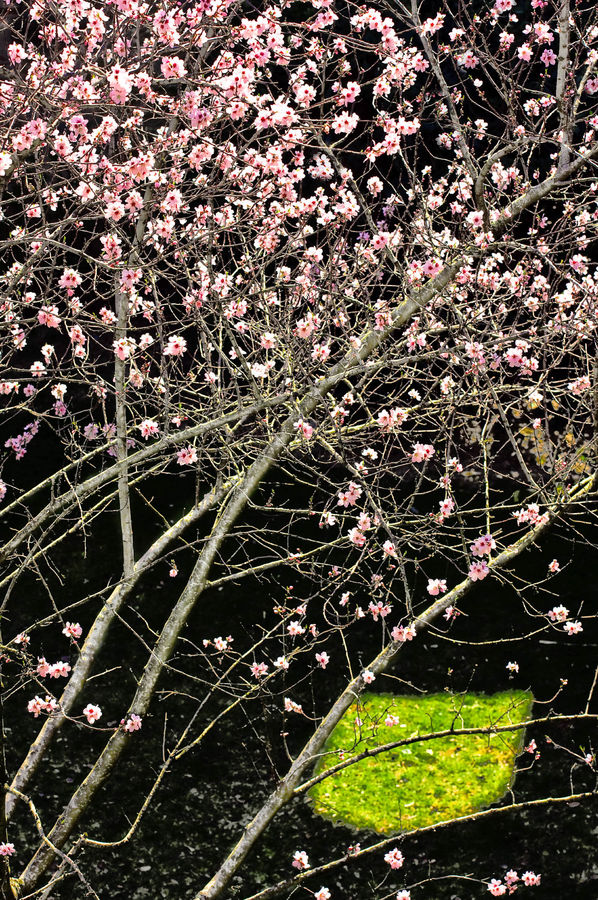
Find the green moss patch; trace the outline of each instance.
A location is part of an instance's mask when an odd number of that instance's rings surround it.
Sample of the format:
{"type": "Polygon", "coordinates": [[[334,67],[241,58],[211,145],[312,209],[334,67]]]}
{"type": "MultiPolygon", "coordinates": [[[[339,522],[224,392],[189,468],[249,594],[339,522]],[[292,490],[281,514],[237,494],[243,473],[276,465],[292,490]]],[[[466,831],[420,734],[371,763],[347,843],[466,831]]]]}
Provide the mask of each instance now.
{"type": "MultiPolygon", "coordinates": [[[[523,745],[523,731],[494,734],[446,737],[409,744],[362,760],[315,785],[309,794],[315,811],[325,817],[384,834],[405,831],[458,817],[486,807],[503,796],[512,783],[514,760],[523,745]]],[[[316,774],[354,756],[384,744],[448,729],[498,727],[522,722],[530,717],[533,700],[531,692],[509,691],[488,696],[478,694],[452,695],[447,693],[415,696],[396,696],[385,694],[365,694],[347,712],[334,730],[325,748],[327,752],[317,767],[316,774]],[[398,717],[398,724],[384,724],[389,716],[398,717]]]]}

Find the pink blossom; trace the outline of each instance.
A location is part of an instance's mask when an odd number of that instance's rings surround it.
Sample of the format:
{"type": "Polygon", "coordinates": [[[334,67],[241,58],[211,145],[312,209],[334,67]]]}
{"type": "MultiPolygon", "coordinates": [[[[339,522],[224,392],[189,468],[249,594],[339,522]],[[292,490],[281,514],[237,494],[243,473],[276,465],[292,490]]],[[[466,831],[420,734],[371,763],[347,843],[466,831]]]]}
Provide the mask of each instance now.
{"type": "Polygon", "coordinates": [[[446,607],[443,617],[448,621],[455,619],[461,614],[458,609],[452,606],[446,607]]]}
{"type": "Polygon", "coordinates": [[[130,338],[122,338],[113,342],[113,347],[115,354],[120,360],[124,361],[130,357],[134,351],[135,347],[135,341],[130,338]]]}
{"type": "Polygon", "coordinates": [[[164,349],[164,355],[180,356],[187,350],[187,342],[183,337],[176,335],[169,337],[166,347],[164,349]]]}
{"type": "Polygon", "coordinates": [[[183,448],[177,452],[177,465],[190,465],[196,463],[198,458],[196,448],[189,445],[185,448],[183,448]]]}
{"type": "Polygon", "coordinates": [[[504,895],[507,891],[507,887],[500,880],[496,879],[492,879],[488,885],[488,890],[492,896],[496,897],[504,895]]]}
{"type": "Polygon", "coordinates": [[[76,271],[71,268],[65,268],[58,282],[60,287],[66,289],[71,289],[75,288],[81,284],[82,280],[81,276],[76,271]]]}
{"type": "Polygon", "coordinates": [[[513,513],[518,525],[528,523],[534,525],[538,525],[543,524],[548,521],[548,513],[540,514],[539,507],[537,503],[532,503],[525,509],[521,509],[513,513]]]}
{"type": "Polygon", "coordinates": [[[159,434],[159,427],[158,423],[153,420],[147,419],[142,421],[138,427],[140,431],[143,438],[147,440],[150,436],[151,437],[155,436],[159,434]]]}
{"type": "Polygon", "coordinates": [[[45,712],[50,713],[57,709],[58,705],[56,700],[47,694],[44,700],[38,696],[29,701],[27,707],[28,712],[33,714],[36,719],[39,716],[41,712],[45,712]]]}
{"type": "Polygon", "coordinates": [[[355,504],[363,492],[361,488],[356,482],[350,482],[347,490],[338,494],[338,501],[337,505],[342,506],[346,508],[355,504]]]}
{"type": "Polygon", "coordinates": [[[330,660],[329,655],[324,651],[320,653],[316,653],[315,657],[317,661],[321,668],[325,669],[330,660]]]}
{"type": "Polygon", "coordinates": [[[142,725],[142,720],[140,716],[136,714],[131,714],[126,721],[121,719],[121,725],[123,726],[123,730],[127,732],[132,733],[141,729],[142,725]]]}
{"type": "Polygon", "coordinates": [[[50,665],[43,656],[42,658],[38,658],[36,670],[37,674],[41,677],[45,677],[49,674],[50,670],[50,665]]]}
{"type": "Polygon", "coordinates": [[[527,886],[538,886],[541,882],[541,876],[536,874],[531,871],[527,871],[522,874],[521,879],[523,883],[527,886]]]}
{"type": "Polygon", "coordinates": [[[574,395],[578,395],[585,391],[589,389],[591,385],[590,380],[588,376],[583,376],[573,381],[568,383],[568,388],[574,395]]]}
{"type": "Polygon", "coordinates": [[[476,539],[470,547],[471,552],[473,556],[484,557],[482,556],[490,555],[491,551],[497,547],[494,539],[490,534],[486,534],[481,537],[476,539]]]}
{"type": "Polygon", "coordinates": [[[444,500],[439,502],[440,512],[441,515],[446,518],[452,513],[455,507],[455,503],[451,498],[447,498],[444,500]]]}
{"type": "Polygon", "coordinates": [[[293,859],[292,866],[300,870],[304,870],[310,867],[307,855],[305,851],[295,851],[293,859]]]}
{"type": "Polygon", "coordinates": [[[13,843],[1,842],[0,845],[0,856],[6,857],[15,854],[15,848],[13,843]]]}
{"type": "Polygon", "coordinates": [[[405,889],[400,889],[402,890],[399,890],[396,896],[396,900],[411,900],[411,895],[409,890],[405,889]]]}
{"type": "Polygon", "coordinates": [[[350,114],[346,112],[339,113],[332,121],[331,126],[332,130],[337,134],[349,134],[356,128],[359,121],[359,117],[356,113],[350,114]]]}
{"type": "Polygon", "coordinates": [[[286,697],[284,699],[284,708],[286,712],[293,712],[298,714],[302,714],[303,710],[301,705],[293,701],[290,698],[286,697]]]}
{"type": "Polygon", "coordinates": [[[368,608],[369,611],[372,615],[374,621],[378,621],[378,617],[384,618],[389,615],[392,609],[392,605],[381,600],[376,602],[370,601],[368,608]]]}
{"type": "Polygon", "coordinates": [[[4,152],[0,152],[0,177],[4,177],[11,168],[12,166],[12,157],[10,153],[4,152]]]}
{"type": "Polygon", "coordinates": [[[10,62],[14,65],[16,65],[26,59],[28,55],[22,45],[14,42],[8,46],[7,51],[10,62]]]}
{"type": "Polygon", "coordinates": [[[105,260],[112,261],[118,260],[122,255],[122,251],[121,246],[122,242],[119,236],[113,233],[100,236],[100,241],[103,246],[103,256],[105,260]]]}
{"type": "Polygon", "coordinates": [[[28,712],[33,714],[36,719],[39,716],[43,708],[43,703],[42,699],[38,695],[28,702],[27,708],[28,712]]]}
{"type": "Polygon", "coordinates": [[[337,519],[334,515],[327,511],[322,513],[319,524],[319,527],[328,527],[336,524],[337,519]]]}
{"type": "Polygon", "coordinates": [[[484,223],[484,217],[482,212],[478,211],[474,211],[469,214],[466,218],[467,223],[471,225],[475,228],[479,228],[483,227],[484,223]]]}
{"type": "Polygon", "coordinates": [[[435,17],[426,19],[422,24],[421,30],[423,34],[428,34],[433,35],[443,27],[445,18],[444,14],[438,13],[435,17]]]}
{"type": "Polygon", "coordinates": [[[377,420],[378,425],[383,432],[389,432],[394,428],[402,425],[407,417],[407,410],[396,407],[389,410],[383,409],[378,413],[377,420]]]}
{"type": "Polygon", "coordinates": [[[472,562],[468,572],[468,577],[473,581],[483,580],[489,573],[489,569],[485,560],[472,562]]]}
{"type": "Polygon", "coordinates": [[[560,565],[558,560],[557,559],[553,559],[550,563],[548,567],[550,572],[554,574],[554,573],[558,573],[560,570],[560,565]]]}
{"type": "Polygon", "coordinates": [[[530,46],[528,43],[523,43],[518,50],[518,56],[520,60],[526,61],[530,61],[532,57],[532,54],[530,46]]]}
{"type": "Polygon", "coordinates": [[[433,445],[427,444],[415,443],[411,457],[412,462],[419,463],[430,459],[435,453],[435,449],[433,445]]]}
{"type": "Polygon", "coordinates": [[[65,626],[62,631],[62,634],[68,637],[70,637],[76,640],[82,636],[82,626],[78,623],[74,623],[66,622],[65,626]]]}
{"type": "Polygon", "coordinates": [[[83,709],[83,715],[86,717],[89,724],[92,724],[100,719],[102,715],[102,711],[100,707],[96,705],[90,703],[83,709]]]}
{"type": "Polygon", "coordinates": [[[509,662],[506,664],[506,668],[511,675],[519,672],[519,664],[516,662],[509,662]]]}
{"type": "Polygon", "coordinates": [[[442,579],[429,579],[428,581],[427,592],[432,596],[437,596],[446,592],[447,588],[446,580],[442,579]]]}
{"type": "Polygon", "coordinates": [[[254,677],[258,679],[266,675],[268,670],[268,665],[263,662],[258,663],[254,662],[251,666],[251,672],[254,677]]]}
{"type": "Polygon", "coordinates": [[[325,887],[321,887],[314,895],[314,900],[330,900],[331,896],[331,892],[325,887]]]}
{"type": "Polygon", "coordinates": [[[270,332],[266,332],[262,334],[260,341],[260,346],[264,349],[272,349],[276,346],[277,340],[276,335],[270,332]]]}
{"type": "Polygon", "coordinates": [[[182,60],[176,57],[163,57],[161,63],[161,71],[163,76],[168,79],[173,78],[183,78],[186,74],[186,69],[182,60]]]}
{"type": "Polygon", "coordinates": [[[366,544],[367,539],[365,535],[357,528],[355,527],[349,530],[348,535],[349,539],[356,547],[361,548],[366,544]]]}
{"type": "Polygon", "coordinates": [[[479,63],[479,58],[472,52],[474,51],[468,49],[464,52],[457,55],[456,60],[458,65],[465,68],[470,69],[475,68],[479,63]]]}
{"type": "Polygon", "coordinates": [[[572,636],[579,633],[583,631],[583,627],[581,622],[575,621],[569,621],[564,624],[563,628],[568,635],[572,636]]]}
{"type": "Polygon", "coordinates": [[[54,305],[43,306],[38,313],[38,319],[39,323],[51,328],[59,328],[62,319],[57,315],[58,307],[54,305]]]}
{"type": "Polygon", "coordinates": [[[298,419],[294,424],[293,427],[298,430],[305,439],[306,440],[310,440],[313,435],[314,429],[312,425],[302,419],[298,419]]]}
{"type": "Polygon", "coordinates": [[[394,642],[400,642],[411,641],[416,635],[415,625],[411,624],[407,626],[395,626],[390,634],[394,642]]]}
{"type": "Polygon", "coordinates": [[[404,862],[404,857],[401,851],[397,848],[393,848],[386,853],[384,857],[384,861],[388,863],[391,869],[395,870],[399,869],[403,866],[404,862]]]}
{"type": "Polygon", "coordinates": [[[587,265],[589,261],[587,257],[581,254],[576,254],[569,259],[569,265],[579,274],[586,274],[588,270],[588,266],[587,265]]]}

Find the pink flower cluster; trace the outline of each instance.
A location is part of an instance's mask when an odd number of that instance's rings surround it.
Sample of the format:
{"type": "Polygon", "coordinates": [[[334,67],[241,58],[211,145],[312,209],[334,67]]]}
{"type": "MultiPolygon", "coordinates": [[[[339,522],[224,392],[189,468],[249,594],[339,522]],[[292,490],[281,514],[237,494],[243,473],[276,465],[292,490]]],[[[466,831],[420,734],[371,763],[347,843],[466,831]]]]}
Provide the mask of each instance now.
{"type": "Polygon", "coordinates": [[[330,900],[331,896],[331,892],[325,887],[321,887],[314,895],[314,900],[330,900]]]}
{"type": "Polygon", "coordinates": [[[310,866],[307,854],[305,851],[295,851],[292,863],[292,866],[300,870],[305,870],[310,866]]]}
{"type": "Polygon", "coordinates": [[[446,580],[442,579],[429,579],[427,588],[427,592],[432,596],[437,596],[446,592],[447,588],[446,580]]]}
{"type": "Polygon", "coordinates": [[[142,437],[147,440],[148,438],[156,436],[159,434],[159,427],[158,423],[153,420],[149,419],[144,419],[138,427],[142,437]]]}
{"type": "Polygon", "coordinates": [[[175,335],[168,338],[167,344],[163,351],[165,355],[180,356],[187,350],[187,343],[185,339],[179,335],[175,335]]]}
{"type": "Polygon", "coordinates": [[[361,495],[362,494],[362,490],[360,486],[354,482],[350,482],[346,491],[339,492],[337,505],[342,506],[346,508],[355,504],[361,495]]]}
{"type": "Polygon", "coordinates": [[[178,465],[191,465],[198,461],[197,452],[194,446],[188,446],[178,451],[176,457],[178,465]]]}
{"type": "Polygon", "coordinates": [[[418,442],[413,445],[413,451],[411,455],[411,461],[415,463],[419,463],[431,459],[435,452],[433,445],[427,444],[423,444],[418,442]]]}
{"type": "Polygon", "coordinates": [[[72,667],[67,663],[60,661],[53,664],[49,664],[44,657],[38,659],[38,664],[36,669],[37,673],[40,677],[44,677],[48,676],[52,678],[68,677],[72,667]]]}
{"type": "Polygon", "coordinates": [[[355,527],[349,530],[348,535],[349,539],[356,547],[361,548],[366,544],[367,539],[364,533],[358,528],[355,527]]]}
{"type": "Polygon", "coordinates": [[[298,419],[294,424],[293,427],[302,435],[305,440],[310,440],[313,435],[314,430],[312,425],[302,419],[298,419]]]}
{"type": "Polygon", "coordinates": [[[548,513],[540,514],[539,506],[535,503],[531,503],[526,509],[521,509],[513,513],[518,525],[524,524],[539,525],[547,523],[549,519],[548,513]]]}
{"type": "Polygon", "coordinates": [[[378,617],[384,618],[392,611],[392,605],[379,601],[375,602],[371,601],[368,606],[368,610],[372,615],[374,621],[378,621],[378,617]]]}
{"type": "Polygon", "coordinates": [[[468,578],[473,581],[483,580],[489,573],[488,563],[484,560],[472,562],[468,571],[468,578]]]}
{"type": "Polygon", "coordinates": [[[83,714],[86,718],[89,724],[92,724],[101,718],[102,714],[102,710],[99,706],[89,703],[83,710],[83,714]]]}
{"type": "Polygon", "coordinates": [[[563,605],[552,607],[552,609],[547,613],[552,622],[557,622],[561,623],[566,621],[569,616],[569,610],[563,605]]]}
{"type": "Polygon", "coordinates": [[[52,697],[46,694],[45,700],[38,696],[36,696],[28,702],[27,709],[28,712],[33,714],[36,719],[39,716],[41,712],[51,713],[58,708],[57,701],[52,697]]]}
{"type": "Polygon", "coordinates": [[[471,552],[473,556],[482,557],[490,554],[492,550],[496,548],[496,543],[492,535],[488,533],[476,539],[470,547],[471,552]]]}
{"type": "Polygon", "coordinates": [[[82,626],[78,623],[74,623],[66,622],[65,626],[62,631],[62,634],[75,640],[79,639],[82,635],[82,626]]]}
{"type": "Polygon", "coordinates": [[[257,679],[259,679],[267,674],[268,669],[268,665],[263,662],[258,663],[254,662],[251,666],[251,672],[253,676],[257,679]]]}
{"type": "Polygon", "coordinates": [[[399,869],[403,866],[404,862],[404,857],[401,851],[397,848],[393,848],[386,853],[384,857],[384,861],[388,863],[391,869],[399,869]]]}
{"type": "Polygon", "coordinates": [[[541,882],[541,876],[531,871],[524,872],[521,878],[515,870],[509,870],[504,877],[504,883],[499,879],[493,878],[488,884],[488,890],[492,896],[497,897],[505,895],[507,892],[510,894],[517,890],[518,882],[520,882],[527,887],[539,886],[541,882]]]}
{"type": "Polygon", "coordinates": [[[396,642],[402,642],[411,641],[416,635],[415,625],[412,623],[407,626],[395,626],[391,633],[392,640],[396,642]]]}
{"type": "Polygon", "coordinates": [[[407,417],[407,410],[396,407],[389,410],[384,409],[379,412],[377,418],[378,425],[381,431],[388,432],[394,428],[402,425],[407,417]]]}
{"type": "Polygon", "coordinates": [[[141,729],[142,725],[142,719],[139,715],[135,714],[131,714],[126,720],[121,720],[121,724],[123,728],[123,730],[129,733],[132,733],[141,729]]]}

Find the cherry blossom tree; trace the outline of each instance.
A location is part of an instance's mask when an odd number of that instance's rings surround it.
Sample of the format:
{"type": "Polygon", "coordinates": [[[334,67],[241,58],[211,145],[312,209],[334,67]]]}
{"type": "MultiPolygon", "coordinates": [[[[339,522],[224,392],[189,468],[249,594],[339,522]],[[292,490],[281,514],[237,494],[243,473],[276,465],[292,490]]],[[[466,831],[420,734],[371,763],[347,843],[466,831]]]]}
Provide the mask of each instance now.
{"type": "MultiPolygon", "coordinates": [[[[486,578],[516,590],[531,633],[544,630],[574,641],[594,609],[564,607],[554,586],[567,556],[539,563],[533,579],[519,569],[563,521],[586,543],[596,490],[598,391],[595,351],[598,285],[593,253],[598,215],[598,109],[598,17],[590,3],[498,0],[494,3],[385,3],[182,1],[171,6],[148,0],[5,0],[2,21],[0,186],[2,191],[2,516],[3,679],[6,726],[28,735],[25,753],[4,765],[5,816],[0,820],[1,896],[54,896],[74,878],[93,893],[80,853],[131,840],[180,759],[238,709],[268,700],[285,722],[275,785],[263,804],[257,803],[196,899],[223,897],[277,814],[308,789],[311,771],[335,725],[368,684],[400,667],[427,629],[458,640],[464,610],[474,629],[486,578]],[[115,768],[131,764],[127,753],[168,702],[176,704],[185,690],[197,707],[167,745],[125,835],[93,841],[81,828],[115,768]],[[57,740],[86,730],[100,733],[84,779],[70,786],[68,799],[40,815],[40,784],[57,740]],[[120,550],[101,589],[78,596],[59,589],[69,576],[63,550],[93,568],[103,523],[118,520],[120,550]],[[128,699],[116,709],[121,670],[104,669],[102,659],[116,627],[126,627],[137,656],[128,699]],[[157,621],[145,619],[140,599],[166,572],[178,595],[157,621]],[[221,587],[232,596],[226,637],[211,629],[212,599],[221,587]],[[247,620],[241,598],[245,584],[261,591],[263,620],[247,620]],[[11,820],[24,810],[29,844],[11,841],[11,820]],[[301,686],[308,678],[322,694],[308,718],[301,686]],[[294,723],[310,729],[303,746],[292,747],[294,723]],[[187,687],[163,693],[160,687],[174,672],[187,687]],[[366,633],[379,641],[379,652],[363,658],[366,633]],[[23,602],[21,584],[34,585],[35,603],[23,602]],[[43,645],[63,646],[46,660],[43,645]],[[332,699],[323,682],[342,685],[332,699]]],[[[282,880],[258,895],[275,896],[304,883],[322,900],[332,895],[299,847],[282,880]]],[[[394,868],[402,853],[383,841],[322,864],[326,872],[377,852],[394,868]]],[[[495,897],[537,877],[512,873],[486,882],[495,897]]],[[[594,766],[593,752],[562,747],[564,764],[594,766]]],[[[582,720],[592,727],[591,688],[582,720]]],[[[498,608],[498,631],[508,633],[498,608]]]]}

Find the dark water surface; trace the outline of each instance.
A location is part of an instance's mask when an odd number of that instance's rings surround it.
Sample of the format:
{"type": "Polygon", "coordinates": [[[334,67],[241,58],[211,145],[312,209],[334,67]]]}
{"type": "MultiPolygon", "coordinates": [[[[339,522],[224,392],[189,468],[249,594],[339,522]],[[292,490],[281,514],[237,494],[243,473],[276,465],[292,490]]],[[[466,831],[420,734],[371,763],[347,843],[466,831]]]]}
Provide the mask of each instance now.
{"type": "MultiPolygon", "coordinates": [[[[164,898],[168,900],[191,897],[209,877],[273,786],[272,766],[263,749],[271,739],[274,764],[282,765],[282,742],[276,741],[283,721],[271,717],[264,731],[265,708],[259,700],[227,718],[171,769],[131,843],[115,849],[86,851],[78,860],[101,898],[164,898]]],[[[508,868],[542,873],[541,887],[520,889],[519,895],[541,898],[598,898],[598,802],[592,800],[493,816],[480,822],[449,827],[419,838],[406,836],[397,840],[406,860],[402,871],[390,873],[382,854],[349,864],[307,884],[314,891],[326,883],[334,900],[386,896],[401,887],[411,887],[413,900],[452,900],[490,896],[484,884],[470,879],[501,877],[508,868]],[[428,876],[440,879],[419,887],[415,885],[428,876]]],[[[425,634],[405,646],[394,674],[421,689],[495,692],[512,686],[531,689],[538,701],[549,700],[567,680],[555,702],[536,706],[535,714],[579,712],[584,706],[598,660],[598,622],[585,619],[583,634],[570,638],[556,628],[525,641],[475,646],[452,641],[484,641],[517,634],[530,623],[515,592],[493,578],[483,582],[461,605],[464,613],[445,634],[425,634]],[[518,661],[521,672],[511,680],[505,667],[510,660],[518,661]]],[[[172,673],[161,680],[161,691],[185,691],[174,701],[169,697],[167,722],[158,701],[131,743],[124,762],[103,788],[81,828],[96,839],[113,840],[124,835],[159,767],[163,738],[169,747],[197,705],[204,691],[172,673]]],[[[289,866],[295,849],[306,850],[313,866],[344,854],[350,844],[369,845],[377,836],[314,817],[307,801],[299,799],[279,815],[237,877],[226,897],[243,897],[295,871],[289,866]]],[[[536,740],[541,757],[531,766],[531,754],[521,754],[514,792],[516,801],[594,789],[594,771],[545,741],[545,735],[576,752],[598,751],[596,726],[551,724],[525,736],[536,740]]],[[[563,543],[564,533],[555,532],[540,549],[531,551],[516,570],[520,578],[545,570],[554,555],[569,565],[551,586],[559,592],[551,606],[561,602],[576,615],[582,601],[584,615],[597,612],[596,561],[590,549],[563,543]]],[[[88,770],[89,762],[104,744],[105,736],[68,725],[59,736],[55,754],[39,775],[34,792],[44,821],[88,770]]],[[[117,625],[103,654],[100,668],[123,667],[117,679],[97,679],[77,705],[93,700],[106,709],[102,725],[116,724],[124,714],[143,664],[138,641],[126,625],[117,625]]],[[[200,644],[204,637],[238,632],[238,609],[246,621],[262,622],[263,589],[246,584],[204,596],[187,626],[185,639],[200,644]]],[[[63,590],[73,597],[103,584],[115,546],[115,521],[107,517],[94,538],[99,542],[84,561],[79,547],[68,561],[69,579],[63,590]]],[[[149,625],[157,627],[176,597],[185,573],[185,560],[176,583],[163,571],[145,582],[135,604],[149,625]]],[[[331,667],[304,684],[304,707],[321,713],[343,684],[344,674],[331,667]]],[[[364,662],[379,648],[381,636],[369,619],[351,638],[362,648],[364,662]]],[[[36,723],[21,718],[19,728],[12,728],[9,766],[35,734],[36,723]]],[[[206,681],[210,676],[183,641],[175,664],[206,681]]],[[[33,651],[53,660],[65,650],[53,627],[33,651]]],[[[18,845],[31,843],[31,822],[20,812],[9,837],[18,845]]],[[[52,898],[84,897],[84,888],[72,881],[52,893],[52,898]]],[[[374,685],[381,691],[409,692],[409,686],[383,676],[374,685]]],[[[290,739],[295,752],[309,732],[298,717],[290,739]]],[[[23,599],[24,614],[39,602],[39,585],[23,599]]],[[[92,610],[71,617],[89,626],[92,610]]],[[[15,713],[32,693],[14,697],[15,713]]],[[[206,706],[206,723],[219,706],[206,706]]],[[[294,896],[312,896],[300,888],[294,896]]],[[[143,622],[129,614],[129,624],[143,622]]],[[[598,697],[590,709],[598,712],[598,697]]]]}

